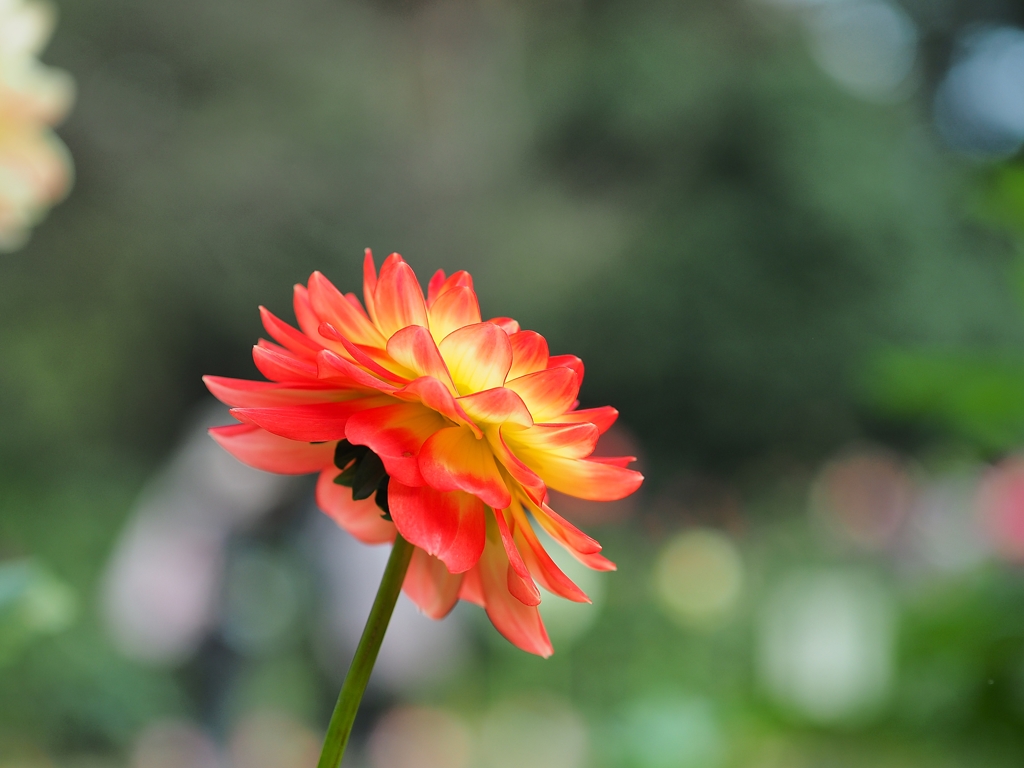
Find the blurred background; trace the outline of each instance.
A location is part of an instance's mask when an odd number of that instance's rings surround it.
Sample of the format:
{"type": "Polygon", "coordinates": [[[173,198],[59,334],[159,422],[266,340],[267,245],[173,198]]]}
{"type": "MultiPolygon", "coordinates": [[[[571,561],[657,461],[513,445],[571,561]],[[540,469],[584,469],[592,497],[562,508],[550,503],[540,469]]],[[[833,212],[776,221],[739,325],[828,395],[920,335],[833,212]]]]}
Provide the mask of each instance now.
{"type": "Polygon", "coordinates": [[[509,647],[471,605],[434,624],[402,598],[345,764],[357,768],[935,768],[1020,766],[1024,755],[1024,163],[1024,6],[1007,0],[395,0],[65,0],[43,61],[73,76],[77,103],[58,132],[74,157],[76,185],[17,252],[0,255],[0,768],[298,768],[315,765],[320,739],[387,555],[357,544],[314,509],[311,480],[278,478],[241,467],[206,438],[205,427],[231,419],[203,390],[201,374],[258,377],[248,353],[260,333],[257,304],[290,319],[291,286],[319,268],[344,290],[359,290],[362,248],[401,252],[424,281],[436,268],[472,270],[485,315],[511,315],[587,362],[583,405],[615,404],[623,415],[602,450],[638,454],[648,481],[634,498],[604,506],[561,500],[555,507],[601,540],[618,573],[573,573],[595,604],[542,603],[557,653],[546,662],[509,647]]]}

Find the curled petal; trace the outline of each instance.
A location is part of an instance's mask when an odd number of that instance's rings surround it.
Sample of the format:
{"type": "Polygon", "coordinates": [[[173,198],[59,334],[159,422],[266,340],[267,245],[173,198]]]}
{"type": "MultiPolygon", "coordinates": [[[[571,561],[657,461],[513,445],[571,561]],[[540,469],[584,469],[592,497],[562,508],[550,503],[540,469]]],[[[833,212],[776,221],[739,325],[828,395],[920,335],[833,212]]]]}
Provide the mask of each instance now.
{"type": "Polygon", "coordinates": [[[392,477],[388,487],[388,499],[392,517],[399,532],[411,543],[443,561],[451,573],[462,573],[473,567],[478,561],[483,550],[485,537],[485,508],[482,502],[474,496],[463,492],[441,492],[427,486],[411,488],[392,477]]]}
{"type": "Polygon", "coordinates": [[[513,390],[499,387],[458,398],[457,402],[475,422],[498,424],[510,423],[523,427],[532,427],[534,422],[529,410],[523,401],[513,390]]]}
{"type": "Polygon", "coordinates": [[[597,408],[578,410],[574,410],[564,413],[556,419],[560,422],[588,422],[594,424],[602,435],[609,430],[618,418],[619,412],[611,406],[605,406],[597,408]]]}
{"type": "Polygon", "coordinates": [[[322,321],[313,309],[306,286],[297,283],[293,289],[293,308],[299,327],[305,335],[318,345],[322,347],[331,347],[330,341],[319,334],[318,327],[322,321]]]}
{"type": "Polygon", "coordinates": [[[417,546],[414,550],[408,571],[403,584],[403,590],[424,614],[434,619],[441,619],[450,612],[458,600],[464,574],[451,574],[441,560],[428,554],[417,546]]]}
{"type": "Polygon", "coordinates": [[[379,347],[383,347],[385,340],[377,328],[352,305],[322,273],[316,271],[311,274],[308,285],[309,301],[320,320],[329,323],[347,339],[357,344],[379,347]]]}
{"type": "Polygon", "coordinates": [[[538,503],[546,497],[546,488],[542,479],[510,450],[504,436],[505,426],[495,430],[488,430],[486,434],[489,443],[497,459],[513,479],[521,485],[523,489],[534,501],[538,503]]]}
{"type": "Polygon", "coordinates": [[[524,462],[540,476],[550,488],[578,498],[594,501],[612,501],[622,499],[638,489],[644,479],[641,473],[612,464],[584,459],[573,459],[534,451],[524,452],[520,455],[524,462]]]}
{"type": "Polygon", "coordinates": [[[294,475],[318,472],[333,461],[334,443],[315,443],[297,441],[278,436],[251,424],[245,423],[212,428],[208,431],[215,441],[242,463],[267,472],[294,475]]]}
{"type": "Polygon", "coordinates": [[[520,504],[514,503],[511,508],[515,527],[513,535],[518,549],[536,581],[549,592],[575,602],[590,603],[590,599],[557,565],[546,551],[533,529],[520,504]]]}
{"type": "Polygon", "coordinates": [[[511,380],[527,374],[543,370],[547,368],[549,357],[548,345],[544,337],[533,331],[520,331],[510,334],[509,338],[513,352],[513,362],[507,378],[511,380]]]}
{"type": "Polygon", "coordinates": [[[428,326],[427,312],[421,289],[411,268],[398,254],[392,254],[383,264],[374,292],[374,303],[376,314],[376,324],[385,338],[389,338],[398,330],[413,325],[428,326]]]}
{"type": "Polygon", "coordinates": [[[595,540],[574,526],[555,512],[544,502],[538,503],[527,497],[523,497],[523,501],[533,514],[536,520],[549,535],[573,553],[594,554],[601,550],[601,545],[595,540]]]}
{"type": "Polygon", "coordinates": [[[520,331],[520,325],[516,320],[506,317],[496,317],[488,320],[487,322],[496,325],[506,332],[509,336],[520,331]]]}
{"type": "Polygon", "coordinates": [[[579,357],[572,355],[559,355],[550,357],[548,363],[548,368],[564,367],[569,368],[576,372],[579,386],[581,386],[584,379],[584,366],[583,362],[579,357]]]}
{"type": "Polygon", "coordinates": [[[387,354],[374,347],[360,347],[346,338],[329,323],[323,322],[319,327],[319,331],[324,337],[341,344],[349,359],[366,369],[375,376],[398,385],[405,385],[410,379],[385,367],[373,356],[390,361],[387,354]]]}
{"type": "Polygon", "coordinates": [[[321,347],[304,334],[287,323],[279,319],[264,307],[260,305],[259,310],[264,327],[272,338],[291,352],[301,357],[313,359],[319,351],[321,347]]]}
{"type": "Polygon", "coordinates": [[[565,367],[555,367],[528,374],[506,382],[506,387],[516,392],[526,404],[536,422],[544,422],[556,420],[574,405],[579,390],[579,379],[572,369],[565,367]]]}
{"type": "Polygon", "coordinates": [[[295,385],[283,386],[275,382],[265,382],[214,376],[204,376],[203,380],[210,392],[222,402],[233,407],[271,407],[307,403],[327,402],[339,400],[339,391],[332,388],[314,385],[295,386],[295,385]]]}
{"type": "Polygon", "coordinates": [[[345,437],[353,444],[367,446],[381,458],[389,475],[394,479],[411,486],[419,486],[425,484],[419,469],[418,457],[424,442],[434,433],[447,427],[448,423],[438,413],[419,404],[398,403],[361,411],[348,418],[345,437]]]}
{"type": "Polygon", "coordinates": [[[395,385],[389,383],[375,376],[330,350],[322,350],[318,355],[317,360],[318,378],[324,381],[333,382],[338,381],[353,386],[357,386],[375,390],[385,393],[391,393],[396,389],[395,385]]]}
{"type": "Polygon", "coordinates": [[[394,397],[411,402],[419,402],[455,422],[469,427],[476,437],[482,437],[482,432],[473,422],[449,391],[446,386],[436,379],[428,376],[424,376],[417,379],[393,393],[394,397]]]}
{"type": "Polygon", "coordinates": [[[547,658],[554,651],[537,607],[524,604],[508,590],[508,573],[509,561],[494,517],[488,517],[486,543],[479,564],[480,582],[487,614],[497,630],[512,643],[521,649],[547,658]]]}
{"type": "Polygon", "coordinates": [[[438,346],[460,394],[464,395],[502,386],[512,362],[512,349],[507,334],[491,323],[479,323],[456,330],[443,339],[438,346]]]}
{"type": "Polygon", "coordinates": [[[276,382],[300,382],[309,383],[317,380],[317,365],[313,362],[304,358],[300,358],[283,348],[263,344],[259,344],[253,347],[253,359],[257,368],[266,378],[276,382]]]}
{"type": "Polygon", "coordinates": [[[373,400],[361,398],[339,402],[296,405],[268,408],[234,408],[229,412],[236,418],[249,424],[253,424],[281,437],[304,442],[336,441],[345,437],[345,425],[351,416],[362,409],[376,404],[373,400]]]}
{"type": "Polygon", "coordinates": [[[538,463],[542,461],[543,453],[574,459],[586,457],[593,453],[599,437],[599,430],[592,424],[584,422],[577,424],[538,424],[529,429],[510,433],[509,437],[513,450],[529,464],[532,458],[538,463]]]}
{"type": "Polygon", "coordinates": [[[452,394],[457,394],[447,367],[429,331],[421,326],[410,326],[396,332],[387,342],[387,353],[399,364],[410,370],[418,377],[429,376],[446,385],[452,394]]]}
{"type": "Polygon", "coordinates": [[[451,427],[437,432],[425,441],[419,454],[419,467],[422,477],[429,486],[441,491],[452,491],[459,490],[473,494],[489,505],[501,509],[511,504],[511,495],[498,469],[487,441],[477,439],[467,427],[451,427]]]}
{"type": "Polygon", "coordinates": [[[499,510],[492,510],[494,514],[500,536],[509,564],[507,571],[507,586],[511,594],[526,605],[531,606],[538,605],[541,601],[540,593],[516,545],[503,512],[499,510]]]}
{"type": "Polygon", "coordinates": [[[439,295],[429,309],[430,331],[434,339],[440,341],[454,331],[462,327],[480,323],[481,317],[478,300],[475,292],[472,287],[464,286],[458,286],[439,295]]]}
{"type": "Polygon", "coordinates": [[[368,544],[375,544],[394,541],[395,527],[393,523],[384,519],[381,510],[376,504],[373,497],[357,501],[353,500],[351,488],[337,484],[333,481],[341,471],[332,464],[323,469],[318,480],[316,491],[316,499],[318,507],[341,527],[358,540],[368,544]]]}

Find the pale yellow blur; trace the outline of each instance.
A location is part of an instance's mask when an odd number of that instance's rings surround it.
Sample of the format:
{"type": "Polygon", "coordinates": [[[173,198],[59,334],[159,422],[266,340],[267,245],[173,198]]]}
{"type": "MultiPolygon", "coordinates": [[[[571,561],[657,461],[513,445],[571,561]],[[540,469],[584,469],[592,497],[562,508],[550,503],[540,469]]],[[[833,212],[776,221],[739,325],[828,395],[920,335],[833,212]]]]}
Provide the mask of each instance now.
{"type": "Polygon", "coordinates": [[[70,189],[73,178],[73,165],[67,149],[51,128],[67,114],[74,98],[74,83],[67,73],[41,64],[36,58],[53,32],[55,13],[53,6],[41,0],[0,0],[0,250],[11,251],[21,247],[28,238],[30,229],[44,217],[51,206],[63,199],[70,189]]]}

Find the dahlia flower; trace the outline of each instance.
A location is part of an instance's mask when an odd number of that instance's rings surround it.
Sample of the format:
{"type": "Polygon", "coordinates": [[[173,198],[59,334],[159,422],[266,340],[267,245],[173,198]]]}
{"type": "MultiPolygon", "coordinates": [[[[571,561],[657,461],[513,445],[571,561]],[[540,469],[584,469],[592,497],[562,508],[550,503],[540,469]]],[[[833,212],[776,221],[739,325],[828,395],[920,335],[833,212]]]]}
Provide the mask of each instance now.
{"type": "Polygon", "coordinates": [[[241,461],[265,471],[293,474],[319,472],[316,496],[319,507],[352,535],[367,543],[386,543],[400,536],[415,546],[402,588],[424,613],[436,619],[445,616],[460,598],[482,606],[497,629],[518,648],[547,657],[553,651],[538,610],[542,588],[571,601],[588,602],[587,596],[555,565],[532,526],[536,523],[579,561],[596,570],[614,569],[597,542],[557,514],[548,504],[548,488],[588,500],[617,500],[638,489],[643,476],[627,467],[633,457],[592,458],[597,440],[619,415],[612,407],[579,410],[577,396],[585,369],[579,357],[550,354],[544,337],[503,316],[483,322],[470,274],[436,272],[425,296],[410,266],[396,253],[386,259],[378,276],[369,250],[364,261],[364,304],[352,293],[342,294],[319,271],[293,290],[297,329],[261,307],[263,324],[273,342],[262,340],[254,347],[254,361],[267,382],[207,376],[206,384],[241,423],[212,429],[213,438],[241,461]]]}
{"type": "Polygon", "coordinates": [[[70,188],[73,172],[70,156],[65,146],[50,128],[65,116],[73,99],[73,82],[66,73],[43,65],[35,58],[51,34],[55,18],[52,6],[39,0],[0,0],[0,250],[14,250],[27,240],[29,229],[42,218],[49,207],[62,199],[70,188]]]}

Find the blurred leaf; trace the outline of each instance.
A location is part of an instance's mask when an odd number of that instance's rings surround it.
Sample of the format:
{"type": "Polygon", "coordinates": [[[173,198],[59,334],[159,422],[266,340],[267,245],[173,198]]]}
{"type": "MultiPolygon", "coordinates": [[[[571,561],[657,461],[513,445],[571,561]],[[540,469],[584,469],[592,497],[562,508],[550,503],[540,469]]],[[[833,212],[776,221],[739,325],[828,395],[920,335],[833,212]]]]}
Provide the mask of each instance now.
{"type": "Polygon", "coordinates": [[[992,451],[1003,451],[1019,446],[1024,439],[1024,355],[967,351],[907,351],[890,349],[877,355],[862,376],[868,401],[889,416],[921,422],[939,432],[948,431],[992,451]]]}

